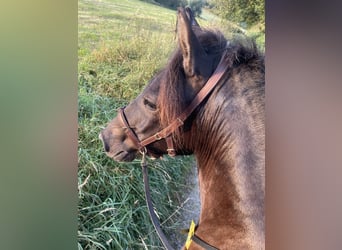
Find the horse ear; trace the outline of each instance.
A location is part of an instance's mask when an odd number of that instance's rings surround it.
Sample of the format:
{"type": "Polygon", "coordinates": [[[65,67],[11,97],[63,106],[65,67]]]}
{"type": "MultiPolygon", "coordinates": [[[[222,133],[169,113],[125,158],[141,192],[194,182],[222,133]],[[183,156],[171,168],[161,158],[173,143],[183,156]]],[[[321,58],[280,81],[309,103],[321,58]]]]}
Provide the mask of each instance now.
{"type": "Polygon", "coordinates": [[[191,20],[190,21],[192,12],[188,12],[182,8],[178,8],[177,27],[177,34],[183,57],[183,64],[185,72],[188,76],[201,75],[201,71],[200,64],[201,60],[205,59],[206,54],[204,50],[192,29],[191,20]],[[190,20],[188,16],[188,15],[190,15],[190,20]]]}
{"type": "Polygon", "coordinates": [[[194,26],[200,28],[200,26],[195,18],[194,14],[189,6],[188,5],[185,9],[187,16],[192,26],[194,26]]]}

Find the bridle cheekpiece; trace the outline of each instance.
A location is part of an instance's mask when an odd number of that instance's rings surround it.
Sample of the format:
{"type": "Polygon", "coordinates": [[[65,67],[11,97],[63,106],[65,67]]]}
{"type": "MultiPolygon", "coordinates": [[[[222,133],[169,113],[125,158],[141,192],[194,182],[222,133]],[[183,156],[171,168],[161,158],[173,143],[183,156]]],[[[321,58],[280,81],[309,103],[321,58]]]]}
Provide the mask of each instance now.
{"type": "Polygon", "coordinates": [[[210,93],[217,84],[230,65],[227,60],[226,53],[224,53],[218,66],[213,74],[185,110],[166,127],[159,131],[153,135],[141,141],[136,134],[131,126],[130,126],[124,111],[125,107],[119,108],[119,116],[124,126],[126,134],[132,141],[137,148],[140,153],[143,154],[143,152],[147,153],[147,149],[146,146],[162,139],[165,139],[167,144],[167,151],[169,155],[173,157],[176,153],[173,142],[172,135],[177,129],[183,125],[185,121],[210,93]]]}

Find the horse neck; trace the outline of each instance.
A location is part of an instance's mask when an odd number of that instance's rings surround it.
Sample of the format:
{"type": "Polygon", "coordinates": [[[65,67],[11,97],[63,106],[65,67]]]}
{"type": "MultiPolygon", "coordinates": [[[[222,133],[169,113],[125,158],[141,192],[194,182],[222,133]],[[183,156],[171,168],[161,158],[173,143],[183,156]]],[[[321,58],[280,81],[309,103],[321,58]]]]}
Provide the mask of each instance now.
{"type": "MultiPolygon", "coordinates": [[[[215,91],[209,99],[203,110],[198,115],[198,120],[194,125],[196,140],[192,142],[198,165],[201,204],[200,227],[204,228],[210,225],[216,226],[220,230],[226,230],[226,238],[241,236],[248,240],[248,245],[254,244],[255,248],[262,246],[264,238],[264,133],[263,107],[256,96],[251,97],[234,88],[225,91],[225,86],[219,91],[215,91]],[[255,242],[260,242],[257,247],[255,242]],[[243,237],[243,232],[247,233],[243,237]]],[[[209,231],[214,229],[208,227],[209,231]]]]}

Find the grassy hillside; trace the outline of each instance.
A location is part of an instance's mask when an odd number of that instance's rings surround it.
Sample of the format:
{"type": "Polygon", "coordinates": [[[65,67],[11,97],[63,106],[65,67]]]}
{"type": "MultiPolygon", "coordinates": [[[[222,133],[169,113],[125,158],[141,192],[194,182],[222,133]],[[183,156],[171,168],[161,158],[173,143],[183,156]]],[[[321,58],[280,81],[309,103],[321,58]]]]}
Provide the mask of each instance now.
{"type": "Polygon", "coordinates": [[[80,82],[92,91],[105,95],[121,99],[132,99],[138,94],[158,68],[165,64],[169,53],[174,48],[173,33],[175,29],[175,12],[164,8],[138,1],[123,1],[108,0],[104,1],[79,1],[79,61],[80,82]],[[89,70],[94,74],[89,76],[89,70]]]}
{"type": "MultiPolygon", "coordinates": [[[[119,164],[105,156],[98,135],[101,130],[116,114],[116,109],[128,103],[138,95],[156,71],[165,65],[169,55],[176,45],[175,35],[176,19],[176,12],[162,7],[135,0],[79,0],[79,40],[78,44],[79,70],[78,78],[79,82],[79,92],[78,96],[79,110],[78,120],[79,126],[79,152],[78,191],[79,195],[78,218],[78,249],[160,249],[161,245],[150,221],[145,203],[140,165],[137,160],[132,163],[119,164]]],[[[192,157],[178,157],[174,159],[165,156],[164,160],[151,162],[150,179],[153,198],[156,202],[156,209],[167,235],[178,233],[179,229],[179,207],[184,201],[182,194],[186,188],[184,184],[189,170],[194,162],[192,157]]],[[[208,12],[204,12],[203,17],[198,20],[202,26],[214,26],[220,28],[221,22],[208,12]]]]}

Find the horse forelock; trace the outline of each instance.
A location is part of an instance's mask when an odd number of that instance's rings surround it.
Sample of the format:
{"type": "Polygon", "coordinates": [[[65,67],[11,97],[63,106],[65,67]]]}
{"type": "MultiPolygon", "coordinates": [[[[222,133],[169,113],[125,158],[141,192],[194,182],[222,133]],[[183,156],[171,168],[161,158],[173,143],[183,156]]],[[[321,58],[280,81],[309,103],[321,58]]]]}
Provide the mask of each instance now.
{"type": "Polygon", "coordinates": [[[162,74],[161,79],[160,86],[160,90],[158,98],[158,106],[160,110],[160,123],[162,127],[166,127],[182,112],[185,107],[184,88],[185,75],[182,69],[182,58],[181,54],[179,50],[177,50],[172,57],[165,69],[160,73],[162,74]]]}

